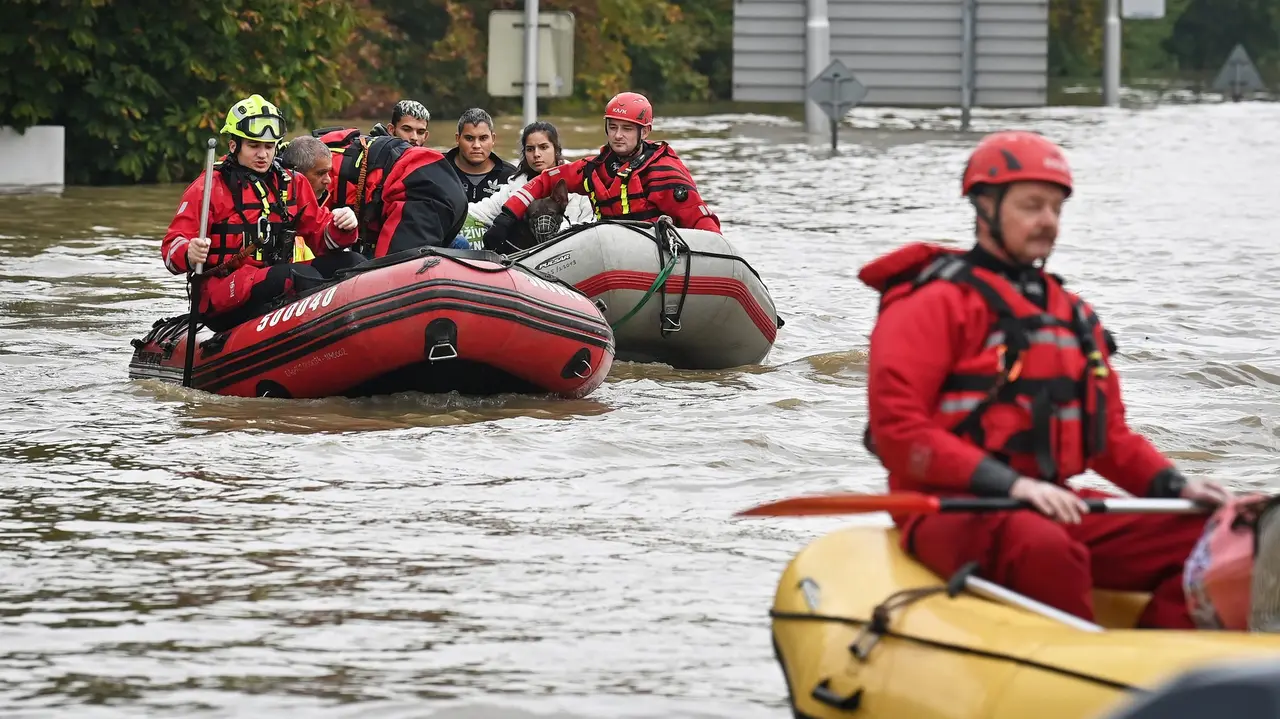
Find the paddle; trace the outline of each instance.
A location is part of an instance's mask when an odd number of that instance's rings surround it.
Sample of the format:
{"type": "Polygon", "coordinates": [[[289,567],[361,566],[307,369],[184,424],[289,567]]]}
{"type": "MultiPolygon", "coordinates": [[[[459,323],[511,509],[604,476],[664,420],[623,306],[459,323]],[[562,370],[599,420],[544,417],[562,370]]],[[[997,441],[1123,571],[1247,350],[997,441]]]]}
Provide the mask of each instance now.
{"type": "MultiPolygon", "coordinates": [[[[1030,503],[1012,498],[943,498],[912,492],[901,492],[884,495],[850,494],[834,494],[791,498],[763,504],[738,512],[734,516],[804,516],[854,514],[882,512],[909,514],[923,514],[1002,511],[1035,509],[1030,503]]],[[[1015,606],[1077,629],[1089,632],[1102,632],[1104,628],[992,582],[973,575],[976,565],[963,573],[962,586],[974,594],[1015,606]]],[[[1212,508],[1182,499],[1086,498],[1085,502],[1091,513],[1172,513],[1185,514],[1210,512],[1212,508]]]]}
{"type": "MultiPolygon", "coordinates": [[[[191,304],[190,308],[182,386],[190,387],[192,374],[197,326],[199,322],[200,290],[201,285],[196,279],[203,273],[203,262],[195,264],[190,281],[190,293],[191,304]]],[[[205,238],[208,230],[212,182],[212,177],[217,139],[211,137],[208,141],[204,177],[204,183],[200,219],[199,238],[205,238]]]]}
{"type": "MultiPolygon", "coordinates": [[[[803,516],[857,514],[880,512],[899,514],[929,514],[959,512],[984,512],[1035,509],[1030,503],[1012,498],[944,498],[912,492],[900,492],[881,495],[859,494],[849,493],[796,497],[763,504],[738,512],[733,516],[803,516]]],[[[1214,508],[1184,499],[1103,498],[1085,498],[1084,502],[1091,513],[1146,513],[1193,514],[1210,512],[1214,508]]]]}
{"type": "MultiPolygon", "coordinates": [[[[909,514],[923,514],[1004,511],[1035,509],[1030,503],[1012,498],[944,498],[912,492],[900,492],[881,495],[857,494],[833,494],[791,498],[763,504],[738,512],[733,516],[804,516],[854,514],[882,512],[909,514]]],[[[1098,632],[1104,629],[1098,625],[1084,620],[989,581],[977,577],[967,572],[962,586],[976,594],[1022,608],[1083,631],[1098,632]]],[[[1213,508],[1182,499],[1102,498],[1085,498],[1090,513],[1164,513],[1189,514],[1210,512],[1213,508]]]]}

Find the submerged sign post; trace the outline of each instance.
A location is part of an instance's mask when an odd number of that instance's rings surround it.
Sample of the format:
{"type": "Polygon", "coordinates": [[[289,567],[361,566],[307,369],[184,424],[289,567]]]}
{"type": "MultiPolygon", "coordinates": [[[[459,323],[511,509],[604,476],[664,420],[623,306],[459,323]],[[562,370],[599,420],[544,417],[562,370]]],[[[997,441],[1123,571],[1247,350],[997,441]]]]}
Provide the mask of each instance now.
{"type": "Polygon", "coordinates": [[[833,59],[830,64],[808,84],[807,95],[830,119],[832,150],[837,149],[838,125],[840,120],[867,95],[868,90],[845,64],[838,59],[833,59]]]}
{"type": "Polygon", "coordinates": [[[1230,94],[1233,101],[1239,102],[1246,91],[1258,91],[1265,90],[1266,86],[1243,46],[1237,43],[1212,85],[1213,89],[1226,94],[1230,94]]]}

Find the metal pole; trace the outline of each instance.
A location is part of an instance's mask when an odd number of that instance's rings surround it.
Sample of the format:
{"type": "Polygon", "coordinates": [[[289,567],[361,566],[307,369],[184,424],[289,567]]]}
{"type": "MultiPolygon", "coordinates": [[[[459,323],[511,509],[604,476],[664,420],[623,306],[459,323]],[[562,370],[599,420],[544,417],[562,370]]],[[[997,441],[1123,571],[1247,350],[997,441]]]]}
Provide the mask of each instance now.
{"type": "Polygon", "coordinates": [[[1119,12],[1119,0],[1106,0],[1106,13],[1104,23],[1104,47],[1102,101],[1105,107],[1119,107],[1121,50],[1121,22],[1119,12]]]}
{"type": "Polygon", "coordinates": [[[965,0],[962,7],[962,74],[961,97],[961,130],[966,131],[970,130],[971,110],[975,99],[976,65],[976,0],[965,0]]]}
{"type": "Polygon", "coordinates": [[[524,52],[523,112],[524,126],[537,120],[537,114],[538,50],[538,37],[539,33],[538,20],[538,0],[525,0],[524,52]]]}
{"type": "MultiPolygon", "coordinates": [[[[807,10],[805,39],[806,43],[805,84],[811,82],[826,66],[830,61],[830,26],[827,0],[806,0],[807,10]]],[[[807,130],[810,134],[818,134],[822,133],[828,120],[818,105],[807,98],[805,104],[805,122],[807,130]]]]}

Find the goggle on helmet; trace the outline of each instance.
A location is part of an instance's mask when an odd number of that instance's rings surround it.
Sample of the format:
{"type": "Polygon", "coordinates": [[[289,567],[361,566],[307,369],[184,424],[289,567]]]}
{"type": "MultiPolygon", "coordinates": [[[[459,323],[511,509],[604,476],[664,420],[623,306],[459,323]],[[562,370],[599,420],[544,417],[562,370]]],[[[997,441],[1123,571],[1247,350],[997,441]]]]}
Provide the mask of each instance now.
{"type": "Polygon", "coordinates": [[[285,120],[277,107],[256,94],[237,103],[230,109],[221,132],[256,141],[279,142],[285,135],[285,120]]]}

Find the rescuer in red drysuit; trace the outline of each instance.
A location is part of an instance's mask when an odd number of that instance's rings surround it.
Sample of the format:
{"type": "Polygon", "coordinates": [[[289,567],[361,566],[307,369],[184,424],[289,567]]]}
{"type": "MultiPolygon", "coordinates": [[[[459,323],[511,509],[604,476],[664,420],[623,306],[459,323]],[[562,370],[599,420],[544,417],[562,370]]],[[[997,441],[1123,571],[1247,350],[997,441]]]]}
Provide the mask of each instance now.
{"type": "Polygon", "coordinates": [[[1150,442],[1127,427],[1119,382],[1108,360],[1115,347],[1089,305],[1062,287],[1062,279],[1042,270],[1056,240],[1061,206],[1073,190],[1070,171],[1061,149],[1036,133],[999,132],[982,139],[964,171],[962,190],[977,211],[977,245],[967,253],[929,244],[909,244],[869,263],[858,277],[881,294],[879,316],[870,340],[867,445],[888,469],[890,491],[920,491],[938,495],[1008,497],[1029,501],[1037,511],[896,516],[905,549],[938,574],[948,576],[970,561],[980,562],[979,575],[1082,618],[1093,619],[1092,587],[1153,592],[1139,627],[1193,628],[1180,582],[1184,563],[1206,525],[1205,515],[1090,515],[1080,497],[1105,494],[1066,489],[1065,480],[1091,469],[1137,497],[1182,497],[1216,505],[1228,499],[1228,491],[1215,483],[1185,478],[1150,442]]]}
{"type": "Polygon", "coordinates": [[[319,285],[341,269],[353,266],[364,258],[339,251],[356,241],[357,219],[351,210],[330,211],[319,204],[310,183],[302,174],[283,168],[276,159],[276,147],[285,134],[284,118],[277,107],[256,94],[233,105],[220,132],[227,135],[229,150],[212,176],[207,237],[199,237],[201,208],[205,183],[203,174],[188,186],[160,246],[165,266],[174,274],[186,273],[202,262],[204,271],[194,279],[201,283],[201,318],[211,327],[229,327],[262,313],[279,299],[319,285]]]}
{"type": "Polygon", "coordinates": [[[669,215],[676,227],[721,232],[719,220],[702,199],[686,166],[666,142],[647,142],[653,120],[652,106],[644,96],[633,92],[625,92],[612,97],[604,111],[606,143],[597,155],[544,171],[513,194],[484,236],[484,247],[497,251],[511,251],[517,249],[507,241],[516,222],[523,218],[533,200],[549,197],[558,181],[564,180],[569,191],[589,197],[597,219],[628,219],[654,222],[662,215],[669,215]]]}

